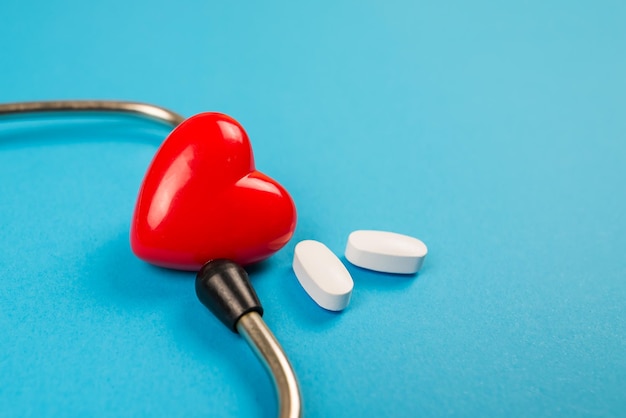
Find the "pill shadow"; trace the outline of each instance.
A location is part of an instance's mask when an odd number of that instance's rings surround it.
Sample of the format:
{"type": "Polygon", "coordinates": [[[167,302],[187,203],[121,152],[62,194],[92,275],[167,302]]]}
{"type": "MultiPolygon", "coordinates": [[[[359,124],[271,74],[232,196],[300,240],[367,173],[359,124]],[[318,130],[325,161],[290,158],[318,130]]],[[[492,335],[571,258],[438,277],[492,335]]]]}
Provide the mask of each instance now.
{"type": "Polygon", "coordinates": [[[342,255],[341,260],[348,270],[354,281],[355,288],[368,288],[382,290],[403,290],[409,287],[419,279],[421,274],[425,269],[420,270],[420,272],[412,274],[398,274],[379,272],[359,267],[352,264],[342,255]]]}
{"type": "Polygon", "coordinates": [[[307,330],[319,331],[327,329],[341,319],[342,311],[338,312],[327,310],[319,306],[308,294],[300,284],[291,267],[288,266],[276,272],[284,278],[285,285],[280,287],[284,295],[285,305],[281,308],[296,315],[296,323],[304,325],[307,330]]]}

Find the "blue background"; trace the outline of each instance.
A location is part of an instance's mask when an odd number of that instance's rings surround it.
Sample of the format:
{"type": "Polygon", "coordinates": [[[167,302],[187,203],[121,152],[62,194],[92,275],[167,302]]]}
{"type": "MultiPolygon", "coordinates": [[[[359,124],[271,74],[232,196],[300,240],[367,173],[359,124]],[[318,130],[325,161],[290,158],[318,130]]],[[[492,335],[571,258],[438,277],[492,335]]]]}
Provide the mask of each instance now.
{"type": "MultiPolygon", "coordinates": [[[[104,1],[3,1],[0,5],[0,101],[84,98],[125,99],[156,103],[187,115],[209,110],[231,114],[245,126],[253,142],[258,168],[280,181],[294,195],[300,220],[293,241],[252,275],[269,323],[289,354],[300,379],[306,417],[578,416],[626,416],[626,4],[622,1],[449,1],[311,2],[104,1]],[[356,229],[384,229],[417,236],[430,247],[425,266],[416,277],[390,276],[348,267],[356,283],[351,304],[341,315],[323,311],[308,298],[290,269],[295,242],[317,238],[341,256],[349,233],[356,229]]],[[[126,118],[30,119],[0,120],[0,416],[187,416],[275,416],[276,406],[270,380],[245,343],[226,329],[195,300],[192,274],[156,269],[134,258],[127,243],[130,218],[143,173],[168,130],[126,118]]]]}

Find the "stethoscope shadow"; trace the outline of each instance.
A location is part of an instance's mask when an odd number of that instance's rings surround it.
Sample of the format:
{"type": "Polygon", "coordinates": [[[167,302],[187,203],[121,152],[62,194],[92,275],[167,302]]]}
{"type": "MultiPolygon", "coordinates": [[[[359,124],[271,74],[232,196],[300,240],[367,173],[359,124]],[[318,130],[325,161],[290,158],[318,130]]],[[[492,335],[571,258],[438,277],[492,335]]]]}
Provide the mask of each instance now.
{"type": "Polygon", "coordinates": [[[103,115],[95,116],[83,115],[61,118],[47,114],[48,118],[19,117],[0,119],[0,149],[19,149],[58,145],[64,145],[70,143],[109,143],[107,142],[142,144],[151,145],[157,147],[162,143],[171,130],[168,126],[141,120],[125,115],[103,115]]]}

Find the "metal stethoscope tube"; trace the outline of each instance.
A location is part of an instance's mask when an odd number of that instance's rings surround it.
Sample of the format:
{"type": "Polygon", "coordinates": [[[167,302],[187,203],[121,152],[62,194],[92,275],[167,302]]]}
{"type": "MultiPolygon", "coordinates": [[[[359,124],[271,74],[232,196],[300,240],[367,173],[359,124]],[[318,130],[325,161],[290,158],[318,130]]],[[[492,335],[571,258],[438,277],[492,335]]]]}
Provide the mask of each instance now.
{"type": "MultiPolygon", "coordinates": [[[[258,312],[252,310],[240,316],[235,325],[237,332],[241,334],[264,365],[272,378],[275,386],[279,402],[279,418],[294,418],[301,417],[302,406],[300,392],[294,371],[283,349],[258,312]]],[[[51,101],[21,102],[0,104],[0,116],[30,113],[43,113],[58,112],[62,113],[87,112],[99,112],[130,114],[138,116],[175,127],[184,121],[184,117],[170,110],[154,105],[136,102],[97,100],[69,100],[65,101],[51,101]]]]}
{"type": "Polygon", "coordinates": [[[287,357],[279,343],[260,315],[255,312],[250,312],[240,318],[236,325],[238,332],[242,335],[265,366],[273,380],[277,392],[279,403],[279,418],[293,418],[301,416],[301,402],[298,384],[295,374],[287,357]]]}
{"type": "Polygon", "coordinates": [[[184,117],[170,110],[155,105],[136,102],[120,101],[98,100],[62,100],[58,101],[48,101],[20,102],[0,104],[0,115],[15,115],[27,113],[76,112],[104,112],[113,113],[132,114],[171,126],[175,127],[184,121],[184,117]]]}

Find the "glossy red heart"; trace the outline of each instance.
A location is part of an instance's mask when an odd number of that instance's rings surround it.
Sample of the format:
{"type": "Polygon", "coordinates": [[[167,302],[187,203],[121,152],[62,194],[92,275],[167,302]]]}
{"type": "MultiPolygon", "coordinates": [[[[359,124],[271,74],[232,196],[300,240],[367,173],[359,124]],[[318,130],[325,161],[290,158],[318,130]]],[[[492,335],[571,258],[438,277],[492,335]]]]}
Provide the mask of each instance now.
{"type": "Polygon", "coordinates": [[[277,182],[255,169],[253,153],[248,137],[242,126],[231,117],[217,113],[204,113],[189,118],[173,130],[158,150],[147,172],[140,190],[131,226],[130,240],[133,252],[140,258],[155,265],[182,270],[197,270],[207,261],[218,258],[227,258],[244,265],[265,259],[284,246],[292,236],[296,223],[295,205],[286,190],[277,182]]]}

